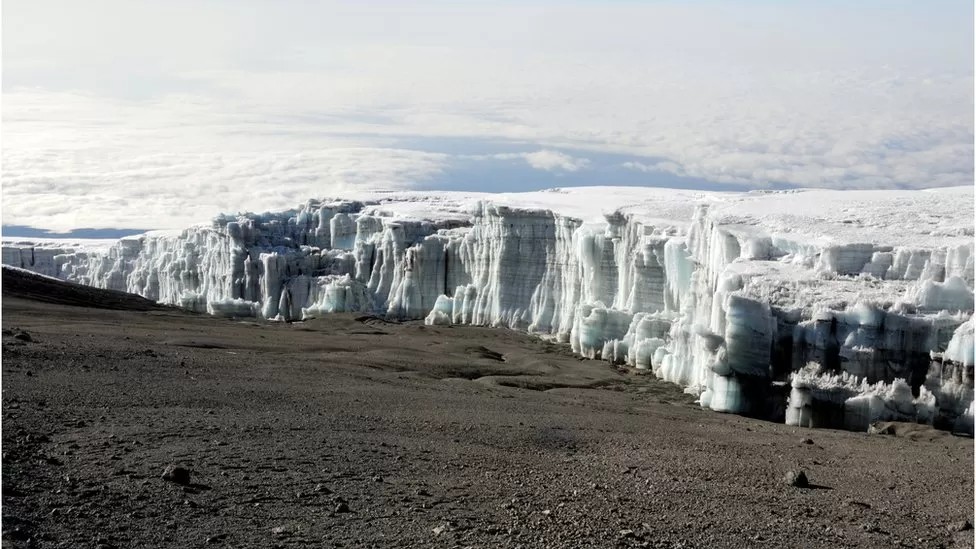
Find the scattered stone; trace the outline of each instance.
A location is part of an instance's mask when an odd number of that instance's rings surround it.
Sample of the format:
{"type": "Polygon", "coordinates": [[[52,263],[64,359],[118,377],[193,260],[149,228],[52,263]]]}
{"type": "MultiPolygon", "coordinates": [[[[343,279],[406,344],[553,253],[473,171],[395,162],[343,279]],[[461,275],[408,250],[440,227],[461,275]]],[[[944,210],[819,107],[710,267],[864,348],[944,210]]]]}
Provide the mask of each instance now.
{"type": "Polygon", "coordinates": [[[190,471],[183,467],[172,465],[168,465],[164,471],[161,478],[167,481],[173,482],[177,484],[186,485],[190,483],[190,471]]]}
{"type": "Polygon", "coordinates": [[[788,485],[800,488],[806,488],[810,486],[806,475],[803,470],[791,470],[786,473],[785,480],[788,485]]]}
{"type": "Polygon", "coordinates": [[[339,502],[336,506],[334,512],[337,513],[349,513],[350,509],[347,503],[343,502],[339,502]]]}
{"type": "Polygon", "coordinates": [[[845,505],[850,507],[854,507],[871,508],[871,505],[868,503],[850,499],[845,501],[845,505]]]}
{"type": "Polygon", "coordinates": [[[960,520],[962,521],[953,522],[949,527],[950,531],[957,532],[961,532],[971,530],[973,529],[973,524],[968,520],[960,520]]]}
{"type": "Polygon", "coordinates": [[[868,431],[869,434],[887,435],[896,435],[896,427],[893,423],[889,422],[877,422],[870,425],[868,431]]]}

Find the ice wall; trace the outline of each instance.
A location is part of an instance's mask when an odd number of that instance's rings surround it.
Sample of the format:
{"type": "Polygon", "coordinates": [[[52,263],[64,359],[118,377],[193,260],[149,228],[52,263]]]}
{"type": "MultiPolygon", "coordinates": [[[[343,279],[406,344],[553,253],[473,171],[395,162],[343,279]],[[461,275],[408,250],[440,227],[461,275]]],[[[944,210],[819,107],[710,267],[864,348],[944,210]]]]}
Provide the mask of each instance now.
{"type": "Polygon", "coordinates": [[[918,228],[919,238],[888,239],[890,229],[851,231],[846,214],[821,205],[815,222],[796,213],[807,196],[749,195],[737,202],[711,197],[682,198],[684,209],[662,202],[671,215],[656,217],[657,209],[620,208],[595,219],[481,199],[467,203],[463,215],[417,215],[417,200],[407,206],[369,201],[313,201],[287,212],[217,217],[213,223],[167,234],[155,233],[121,240],[107,250],[50,252],[4,245],[3,262],[86,284],[126,291],[211,314],[293,320],[334,312],[361,311],[437,324],[472,324],[505,327],[553,336],[583,356],[646,369],[698,396],[701,405],[717,411],[779,417],[794,425],[864,428],[873,419],[906,418],[972,432],[973,247],[971,230],[918,228]],[[758,213],[765,202],[786,212],[777,218],[758,213]],[[835,235],[813,234],[819,222],[835,235]],[[789,402],[777,387],[789,384],[789,402]]]}

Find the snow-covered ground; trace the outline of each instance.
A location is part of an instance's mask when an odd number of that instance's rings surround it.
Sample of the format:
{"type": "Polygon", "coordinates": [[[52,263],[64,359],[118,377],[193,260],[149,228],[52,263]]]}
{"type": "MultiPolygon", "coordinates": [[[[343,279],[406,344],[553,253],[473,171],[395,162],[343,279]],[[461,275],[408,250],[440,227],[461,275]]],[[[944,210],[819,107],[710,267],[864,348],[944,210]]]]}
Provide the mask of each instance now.
{"type": "Polygon", "coordinates": [[[797,191],[718,193],[627,187],[578,187],[526,193],[405,192],[375,193],[311,202],[288,212],[218,216],[212,224],[122,239],[114,243],[3,241],[3,263],[86,284],[136,293],[148,298],[211,313],[292,320],[338,311],[373,311],[399,318],[425,318],[428,323],[481,324],[527,330],[567,342],[580,354],[646,368],[700,396],[701,405],[720,411],[781,416],[798,425],[862,428],[877,419],[914,419],[972,432],[973,189],[969,187],[919,191],[797,191]]]}

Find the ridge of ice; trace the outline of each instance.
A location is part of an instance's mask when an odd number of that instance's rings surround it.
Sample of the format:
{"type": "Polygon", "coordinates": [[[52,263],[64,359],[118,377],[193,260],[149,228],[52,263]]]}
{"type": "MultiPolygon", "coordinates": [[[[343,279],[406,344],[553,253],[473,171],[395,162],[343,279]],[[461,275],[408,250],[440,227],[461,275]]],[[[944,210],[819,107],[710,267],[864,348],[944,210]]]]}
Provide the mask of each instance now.
{"type": "Polygon", "coordinates": [[[151,299],[213,314],[295,320],[341,311],[366,311],[436,324],[476,324],[525,330],[568,343],[579,354],[645,369],[698,395],[701,405],[717,411],[777,416],[797,424],[862,428],[865,418],[901,416],[972,431],[973,188],[926,191],[802,191],[734,194],[617,187],[589,187],[529,193],[361,193],[348,199],[312,200],[289,211],[219,216],[210,224],[125,238],[106,248],[4,243],[3,262],[79,283],[137,293],[151,299]],[[777,393],[781,383],[830,376],[789,389],[827,397],[806,399],[777,393]],[[824,370],[816,375],[798,373],[811,361],[824,370]]]}

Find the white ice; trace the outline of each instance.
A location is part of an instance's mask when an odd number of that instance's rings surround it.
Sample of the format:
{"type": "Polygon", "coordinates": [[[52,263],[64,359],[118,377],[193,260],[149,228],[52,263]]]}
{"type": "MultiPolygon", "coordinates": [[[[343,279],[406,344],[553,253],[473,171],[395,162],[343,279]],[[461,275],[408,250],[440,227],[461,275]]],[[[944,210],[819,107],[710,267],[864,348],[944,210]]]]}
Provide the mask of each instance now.
{"type": "Polygon", "coordinates": [[[3,262],[76,282],[137,293],[151,299],[213,314],[295,320],[336,312],[362,311],[435,324],[473,324],[526,330],[568,343],[580,354],[646,369],[695,393],[704,407],[725,412],[761,414],[777,406],[773,382],[797,382],[790,376],[812,361],[824,370],[818,376],[849,376],[830,391],[811,381],[792,388],[788,422],[861,428],[867,419],[897,415],[935,423],[971,417],[973,276],[973,188],[956,188],[927,191],[824,191],[709,193],[665,189],[592,187],[521,193],[363,193],[341,199],[311,201],[290,211],[217,217],[211,224],[123,239],[107,247],[4,241],[3,262]]]}

